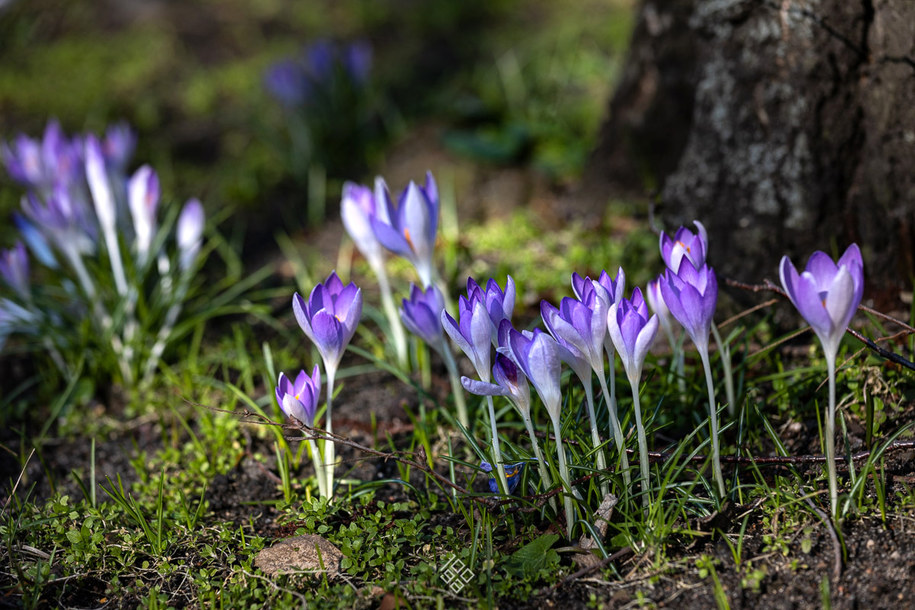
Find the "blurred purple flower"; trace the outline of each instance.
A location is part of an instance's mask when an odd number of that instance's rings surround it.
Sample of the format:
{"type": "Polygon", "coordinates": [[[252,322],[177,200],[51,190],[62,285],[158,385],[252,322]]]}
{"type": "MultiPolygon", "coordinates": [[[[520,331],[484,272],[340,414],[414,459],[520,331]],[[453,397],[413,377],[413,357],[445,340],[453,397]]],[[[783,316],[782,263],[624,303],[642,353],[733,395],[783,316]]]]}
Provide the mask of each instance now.
{"type": "Polygon", "coordinates": [[[314,287],[307,302],[296,292],[293,298],[293,308],[295,316],[301,328],[318,349],[324,361],[329,377],[333,377],[345,350],[354,334],[362,315],[362,291],[352,282],[345,287],[335,272],[331,272],[324,283],[320,283],[314,287]]]}
{"type": "Polygon", "coordinates": [[[414,284],[411,284],[410,299],[403,299],[400,314],[405,327],[424,341],[428,345],[440,353],[443,348],[443,330],[441,317],[445,307],[443,296],[436,286],[430,286],[424,291],[414,284]]]}
{"type": "Polygon", "coordinates": [[[42,203],[32,192],[22,198],[22,208],[25,215],[43,236],[47,242],[63,250],[71,248],[80,253],[88,253],[95,250],[97,235],[97,225],[91,215],[91,211],[78,200],[73,198],[66,186],[58,184],[47,197],[47,203],[42,203]]]}
{"type": "Polygon", "coordinates": [[[780,266],[781,282],[791,301],[818,336],[826,351],[834,356],[838,350],[838,346],[862,298],[864,284],[863,263],[859,247],[852,243],[836,263],[825,252],[817,251],[810,257],[804,271],[800,274],[787,256],[782,258],[780,266]]]}
{"type": "Polygon", "coordinates": [[[0,250],[0,277],[14,290],[24,299],[29,299],[29,263],[27,253],[24,244],[20,241],[11,249],[0,250]]]}
{"type": "Polygon", "coordinates": [[[718,289],[716,276],[712,268],[705,264],[698,270],[692,265],[680,265],[678,274],[668,268],[660,280],[661,295],[671,314],[685,329],[698,349],[707,353],[709,334],[717,302],[718,289]]]}
{"type": "Polygon", "coordinates": [[[300,371],[293,384],[281,371],[275,391],[276,398],[280,407],[287,416],[298,420],[309,427],[314,426],[314,419],[320,398],[321,386],[321,378],[319,368],[315,365],[311,376],[309,377],[304,370],[300,371]]]}
{"type": "Polygon", "coordinates": [[[657,315],[650,316],[640,289],[636,287],[633,291],[631,299],[622,299],[610,306],[607,317],[608,333],[622,361],[630,382],[634,384],[639,380],[644,362],[658,328],[658,320],[657,315]]]}
{"type": "Polygon", "coordinates": [[[433,257],[437,231],[439,208],[439,202],[437,186],[431,172],[427,172],[425,186],[421,187],[411,181],[400,197],[397,208],[393,205],[389,191],[383,180],[376,181],[375,205],[384,210],[369,217],[373,232],[380,243],[389,250],[409,260],[416,269],[424,286],[432,285],[434,272],[433,257]]]}
{"type": "Polygon", "coordinates": [[[192,198],[186,203],[179,216],[177,224],[177,243],[179,254],[179,265],[182,270],[186,271],[191,268],[196,258],[202,243],[202,236],[205,223],[204,208],[198,199],[192,198]]]}
{"type": "Polygon", "coordinates": [[[692,232],[684,227],[680,227],[671,239],[665,232],[661,233],[659,243],[662,258],[669,269],[675,273],[679,270],[681,262],[684,257],[688,259],[697,270],[705,264],[708,245],[707,233],[703,224],[696,219],[697,234],[692,232]]]}
{"type": "Polygon", "coordinates": [[[152,241],[157,230],[156,215],[160,194],[158,177],[155,171],[147,165],[142,165],[128,181],[128,203],[132,218],[136,237],[135,244],[140,265],[146,261],[152,241]]]}
{"type": "Polygon", "coordinates": [[[137,138],[135,133],[126,122],[119,122],[108,127],[101,145],[105,161],[110,170],[118,174],[124,174],[136,147],[137,138]]]}
{"type": "Polygon", "coordinates": [[[41,232],[28,220],[21,214],[13,212],[13,221],[21,236],[32,252],[41,263],[50,268],[55,269],[59,266],[47,241],[41,232]]]}
{"type": "Polygon", "coordinates": [[[68,188],[82,180],[82,143],[79,138],[68,139],[57,121],[53,119],[48,122],[41,140],[36,140],[20,133],[12,145],[5,143],[0,147],[0,155],[11,177],[22,185],[47,195],[56,185],[63,184],[68,188]]]}
{"type": "Polygon", "coordinates": [[[371,216],[380,216],[386,221],[386,209],[376,205],[376,200],[372,190],[366,186],[347,181],[343,184],[341,203],[341,218],[348,234],[373,269],[379,269],[383,263],[383,253],[382,246],[376,237],[370,221],[371,216]]]}
{"type": "Polygon", "coordinates": [[[299,62],[289,59],[285,59],[272,64],[267,70],[264,76],[264,84],[267,90],[277,101],[288,107],[295,107],[304,103],[308,97],[309,89],[309,84],[305,76],[303,67],[299,62]]]}

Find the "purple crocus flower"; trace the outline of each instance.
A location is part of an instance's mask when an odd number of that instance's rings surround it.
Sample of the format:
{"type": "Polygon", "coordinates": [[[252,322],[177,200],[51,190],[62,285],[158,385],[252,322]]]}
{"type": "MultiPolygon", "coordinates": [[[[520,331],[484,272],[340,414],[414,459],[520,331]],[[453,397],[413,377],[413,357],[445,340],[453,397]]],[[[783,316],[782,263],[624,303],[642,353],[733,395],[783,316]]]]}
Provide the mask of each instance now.
{"type": "Polygon", "coordinates": [[[30,193],[22,198],[22,208],[25,215],[36,229],[41,232],[48,242],[63,251],[71,251],[82,254],[94,252],[96,246],[97,226],[93,226],[91,219],[91,212],[71,196],[69,190],[62,185],[57,185],[48,197],[46,203],[42,203],[34,194],[30,193]]]}
{"type": "Polygon", "coordinates": [[[64,133],[57,121],[53,119],[48,122],[40,141],[21,134],[17,137],[12,145],[4,144],[0,147],[0,155],[11,177],[24,186],[46,194],[57,184],[62,184],[68,187],[81,180],[82,165],[81,158],[81,145],[77,139],[71,141],[64,133]]]}
{"type": "Polygon", "coordinates": [[[159,182],[156,172],[147,165],[142,165],[128,181],[128,203],[132,218],[136,237],[135,245],[141,266],[147,259],[152,242],[156,232],[156,213],[160,195],[159,182]]]}
{"type": "Polygon", "coordinates": [[[52,269],[56,269],[58,265],[50,246],[41,231],[21,214],[13,212],[13,221],[26,244],[39,261],[44,265],[52,269]]]}
{"type": "Polygon", "coordinates": [[[186,271],[190,269],[196,258],[202,243],[202,237],[205,221],[203,206],[198,199],[192,198],[186,203],[179,216],[177,223],[177,243],[179,254],[179,265],[182,270],[186,271]]]}
{"type": "Polygon", "coordinates": [[[669,309],[664,301],[661,291],[661,284],[664,278],[662,275],[648,282],[646,289],[645,294],[649,307],[654,313],[658,315],[661,326],[665,329],[665,332],[672,336],[672,329],[670,319],[671,315],[669,309]]]}
{"type": "Polygon", "coordinates": [[[375,271],[383,264],[383,252],[381,244],[376,237],[370,221],[371,216],[378,216],[386,220],[386,208],[377,205],[372,189],[366,186],[347,181],[343,184],[341,203],[341,216],[345,229],[356,246],[375,271]]]}
{"type": "Polygon", "coordinates": [[[293,310],[298,323],[303,331],[316,346],[322,355],[329,378],[333,378],[346,347],[354,334],[362,315],[362,291],[353,282],[345,286],[334,271],[330,273],[325,282],[315,286],[311,293],[307,302],[296,292],[293,298],[293,310]]]}
{"type": "Polygon", "coordinates": [[[791,301],[816,333],[827,352],[834,354],[862,298],[864,283],[862,258],[858,244],[851,244],[836,263],[825,252],[818,251],[811,255],[804,271],[800,274],[787,256],[782,258],[780,266],[781,282],[791,301]]]}
{"type": "Polygon", "coordinates": [[[561,363],[559,346],[555,339],[540,329],[522,332],[514,329],[509,321],[505,320],[501,323],[499,331],[499,352],[509,357],[524,373],[536,390],[552,419],[558,421],[562,402],[561,383],[560,385],[561,363]]]}
{"type": "Polygon", "coordinates": [[[603,344],[607,331],[606,319],[608,308],[606,300],[598,298],[592,286],[587,293],[588,304],[569,297],[564,297],[557,308],[545,300],[541,301],[541,316],[547,329],[563,349],[565,357],[563,358],[575,371],[583,382],[590,387],[591,371],[599,372],[603,371],[603,344]]]}
{"type": "Polygon", "coordinates": [[[462,377],[461,382],[463,386],[468,392],[481,396],[507,396],[522,416],[529,417],[531,399],[529,383],[515,363],[504,354],[497,353],[492,369],[492,377],[495,383],[491,383],[462,377]]]}
{"type": "MultiPolygon", "coordinates": [[[[612,304],[620,301],[623,297],[625,290],[625,274],[623,269],[619,266],[616,278],[612,278],[604,269],[596,280],[589,277],[582,278],[577,272],[572,274],[572,288],[577,298],[586,303],[593,303],[590,299],[595,298],[604,301],[606,306],[602,308],[604,315],[612,304]],[[589,296],[592,292],[595,293],[593,297],[589,296]]],[[[604,348],[611,365],[611,379],[613,376],[613,366],[614,348],[609,336],[605,332],[603,338],[604,348]]],[[[605,322],[601,325],[605,326],[605,322]]]]}
{"type": "Polygon", "coordinates": [[[287,416],[298,420],[307,426],[312,428],[320,397],[321,387],[321,378],[319,369],[316,364],[310,377],[302,369],[293,383],[281,372],[278,379],[275,393],[278,404],[287,416]]]}
{"type": "Polygon", "coordinates": [[[697,234],[684,227],[680,227],[671,239],[665,232],[661,233],[659,243],[662,258],[669,269],[676,273],[679,269],[682,259],[687,258],[697,270],[705,264],[708,245],[707,233],[703,224],[696,219],[697,234]]]}
{"type": "Polygon", "coordinates": [[[490,369],[492,345],[491,336],[491,324],[489,315],[482,300],[467,299],[462,295],[459,299],[459,322],[454,319],[447,311],[443,310],[441,314],[441,324],[445,331],[471,361],[480,379],[486,382],[490,380],[490,369]]]}
{"type": "Polygon", "coordinates": [[[511,320],[513,312],[516,294],[515,284],[511,276],[507,276],[506,287],[504,292],[494,279],[488,279],[485,292],[473,278],[467,278],[467,298],[471,301],[482,301],[489,315],[491,325],[491,339],[494,346],[498,346],[498,330],[503,320],[511,320]]]}
{"type": "MultiPolygon", "coordinates": [[[[506,464],[504,468],[508,486],[508,493],[512,494],[517,487],[521,479],[521,476],[525,463],[523,462],[512,464],[506,464]]],[[[490,474],[488,482],[491,493],[499,493],[498,481],[492,474],[493,468],[491,464],[485,461],[481,461],[481,470],[490,474]]]]}
{"type": "Polygon", "coordinates": [[[648,309],[641,292],[640,288],[636,287],[630,299],[622,299],[610,307],[607,318],[608,332],[615,347],[621,358],[628,377],[631,383],[636,383],[640,377],[645,358],[658,329],[658,319],[656,314],[649,317],[648,309]]]}
{"type": "Polygon", "coordinates": [[[445,307],[443,295],[434,285],[429,287],[424,291],[414,284],[411,284],[410,299],[403,299],[400,315],[405,327],[420,338],[428,345],[440,353],[444,346],[443,329],[441,319],[445,307]]]}
{"type": "Polygon", "coordinates": [[[136,135],[126,122],[120,122],[108,127],[102,145],[102,150],[106,164],[112,171],[118,174],[124,173],[133,154],[137,140],[136,135]]]}
{"type": "Polygon", "coordinates": [[[0,277],[14,290],[24,299],[29,299],[29,263],[27,253],[24,244],[20,241],[12,248],[4,250],[0,250],[0,277]]]}
{"type": "Polygon", "coordinates": [[[384,212],[370,216],[371,227],[377,239],[387,249],[409,260],[416,269],[424,286],[432,285],[434,273],[433,258],[438,223],[439,205],[437,186],[431,172],[427,172],[425,186],[421,187],[411,182],[401,195],[397,207],[393,205],[388,189],[383,180],[376,182],[375,205],[384,208],[384,212]]]}
{"type": "Polygon", "coordinates": [[[346,71],[355,83],[360,84],[365,84],[368,80],[372,63],[372,49],[370,45],[364,41],[357,41],[345,46],[343,53],[342,63],[346,71]]]}
{"type": "Polygon", "coordinates": [[[678,273],[668,268],[662,277],[660,284],[661,295],[671,314],[684,328],[700,351],[707,352],[710,329],[717,302],[718,289],[716,276],[713,269],[707,265],[703,265],[698,269],[691,264],[685,265],[680,264],[678,273]]]}

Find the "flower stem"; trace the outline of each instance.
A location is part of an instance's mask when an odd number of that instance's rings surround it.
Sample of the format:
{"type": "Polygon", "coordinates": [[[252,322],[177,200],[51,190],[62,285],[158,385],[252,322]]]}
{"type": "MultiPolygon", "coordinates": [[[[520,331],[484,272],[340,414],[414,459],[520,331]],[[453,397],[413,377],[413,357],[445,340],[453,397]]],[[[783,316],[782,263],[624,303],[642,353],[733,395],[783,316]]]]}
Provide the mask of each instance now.
{"type": "Polygon", "coordinates": [[[835,410],[836,406],[835,361],[835,354],[826,353],[826,357],[828,374],[829,400],[826,422],[826,455],[831,507],[831,513],[834,519],[838,519],[837,478],[835,460],[835,410]]]}
{"type": "Polygon", "coordinates": [[[636,422],[639,451],[640,472],[642,481],[642,501],[644,509],[648,509],[650,504],[650,477],[648,455],[647,440],[641,414],[639,392],[639,376],[632,376],[630,380],[631,389],[633,397],[633,405],[636,422]]]}
{"type": "MultiPolygon", "coordinates": [[[[606,461],[600,438],[598,431],[594,405],[593,384],[589,378],[585,384],[586,400],[591,430],[592,442],[596,455],[597,466],[600,471],[605,471],[607,467],[606,461]]],[[[606,496],[609,492],[609,485],[606,479],[602,479],[600,485],[602,496],[606,496]]]]}
{"type": "MultiPolygon", "coordinates": [[[[541,452],[534,430],[532,421],[530,417],[529,413],[523,414],[524,424],[531,441],[535,457],[537,459],[538,467],[544,489],[549,489],[552,485],[552,481],[544,459],[541,452]]],[[[553,510],[556,510],[555,498],[551,497],[549,502],[553,510]]]]}
{"type": "Polygon", "coordinates": [[[703,364],[707,384],[709,405],[710,432],[712,447],[712,463],[714,476],[718,486],[720,497],[724,498],[726,494],[721,467],[719,453],[717,405],[714,392],[714,385],[711,373],[708,351],[707,346],[697,346],[698,351],[703,364]]]}
{"type": "Polygon", "coordinates": [[[407,353],[407,343],[405,331],[397,311],[393,298],[389,280],[382,260],[377,266],[372,266],[378,280],[384,312],[388,319],[398,363],[401,368],[406,370],[408,364],[407,353]]]}
{"type": "MultiPolygon", "coordinates": [[[[323,464],[325,471],[325,481],[326,495],[330,500],[333,496],[334,486],[335,448],[333,439],[329,438],[324,441],[323,464]]],[[[327,393],[325,419],[325,429],[330,436],[333,432],[332,425],[332,405],[334,382],[336,370],[336,366],[329,366],[325,363],[327,382],[327,393]]]]}
{"type": "Polygon", "coordinates": [[[715,339],[721,359],[725,377],[725,387],[728,404],[728,412],[732,417],[735,413],[736,407],[736,402],[733,379],[733,373],[731,365],[730,348],[722,339],[716,324],[712,323],[711,330],[715,339]]]}
{"type": "Polygon", "coordinates": [[[326,487],[325,475],[321,461],[321,454],[318,449],[317,443],[312,439],[308,440],[313,463],[315,469],[315,473],[318,485],[319,494],[322,498],[330,496],[327,492],[326,487]]]}
{"type": "Polygon", "coordinates": [[[562,442],[559,418],[552,419],[556,442],[561,484],[563,488],[563,500],[566,519],[567,531],[567,537],[571,540],[574,521],[574,513],[571,494],[572,492],[570,476],[562,442]]]}
{"type": "MultiPolygon", "coordinates": [[[[620,456],[621,466],[624,482],[627,489],[631,486],[631,477],[625,443],[618,416],[617,403],[615,398],[615,394],[612,390],[608,392],[607,382],[603,375],[598,374],[605,400],[608,406],[610,424],[610,428],[614,436],[615,443],[620,456]]],[[[611,358],[610,369],[611,384],[615,387],[615,366],[611,358]]]]}
{"type": "Polygon", "coordinates": [[[498,479],[500,487],[500,493],[508,496],[508,486],[500,446],[496,423],[493,397],[489,395],[486,396],[491,429],[491,444],[498,474],[498,479]]]}
{"type": "Polygon", "coordinates": [[[442,341],[442,347],[440,351],[448,371],[453,393],[455,398],[455,403],[458,415],[458,419],[462,426],[469,429],[469,423],[463,387],[460,381],[460,377],[456,362],[447,341],[442,341]]]}

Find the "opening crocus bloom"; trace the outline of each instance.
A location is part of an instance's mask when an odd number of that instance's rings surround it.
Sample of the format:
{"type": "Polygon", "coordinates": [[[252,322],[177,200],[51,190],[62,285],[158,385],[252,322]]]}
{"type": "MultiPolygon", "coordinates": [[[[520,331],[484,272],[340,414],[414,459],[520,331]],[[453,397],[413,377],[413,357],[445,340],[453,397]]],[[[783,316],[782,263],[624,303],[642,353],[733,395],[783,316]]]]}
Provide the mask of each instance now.
{"type": "Polygon", "coordinates": [[[505,355],[498,353],[492,368],[493,380],[497,383],[492,383],[471,379],[467,377],[462,377],[461,382],[465,390],[473,394],[483,396],[507,396],[521,415],[529,414],[531,402],[529,384],[527,380],[522,374],[519,368],[505,355]]]}
{"type": "Polygon", "coordinates": [[[0,277],[23,298],[28,298],[29,290],[29,262],[24,244],[20,241],[12,248],[4,250],[0,250],[0,277]]]}
{"type": "Polygon", "coordinates": [[[336,370],[344,351],[354,334],[362,315],[362,291],[352,282],[345,287],[335,272],[331,272],[325,282],[314,287],[307,302],[296,292],[293,298],[293,310],[298,323],[303,331],[316,346],[324,359],[326,369],[336,370]]]}
{"type": "Polygon", "coordinates": [[[135,246],[140,264],[146,261],[152,241],[156,232],[156,213],[160,194],[158,177],[155,171],[147,165],[143,165],[133,174],[128,183],[128,202],[132,217],[136,236],[135,246]]]}
{"type": "Polygon", "coordinates": [[[490,369],[492,344],[491,339],[491,322],[483,302],[479,300],[470,301],[461,295],[459,302],[459,323],[443,309],[441,315],[441,324],[446,332],[472,362],[480,379],[488,382],[490,378],[490,369]]]}
{"type": "Polygon", "coordinates": [[[431,285],[434,271],[433,258],[438,223],[439,203],[437,186],[431,173],[427,172],[425,187],[421,187],[411,182],[401,195],[397,207],[393,205],[388,189],[383,180],[376,181],[375,201],[377,206],[384,208],[384,212],[370,216],[370,222],[376,238],[385,248],[409,260],[416,269],[424,286],[431,285]]]}
{"type": "Polygon", "coordinates": [[[205,219],[203,207],[199,200],[192,198],[186,203],[179,216],[177,223],[177,244],[180,258],[179,263],[182,270],[190,269],[195,260],[201,246],[205,219]]]}
{"type": "Polygon", "coordinates": [[[313,427],[321,390],[321,380],[319,368],[316,364],[310,377],[302,369],[293,383],[281,372],[278,379],[275,393],[278,404],[287,416],[296,419],[310,427],[313,427]]]}
{"type": "Polygon", "coordinates": [[[515,284],[511,276],[507,276],[506,287],[504,292],[494,279],[488,279],[485,292],[473,278],[467,278],[467,300],[472,303],[476,301],[482,302],[489,315],[491,326],[491,339],[494,346],[498,346],[498,329],[503,320],[511,320],[513,312],[516,294],[515,284]]]}
{"type": "Polygon", "coordinates": [[[698,348],[707,349],[710,330],[717,302],[718,289],[716,275],[711,267],[704,265],[698,269],[689,263],[680,265],[678,272],[674,272],[669,268],[660,279],[660,293],[672,316],[682,325],[698,348]]]}
{"type": "Polygon", "coordinates": [[[444,298],[436,286],[430,286],[424,291],[414,284],[411,284],[410,299],[403,299],[400,314],[405,327],[420,338],[428,345],[434,349],[441,351],[443,343],[443,330],[441,320],[441,315],[444,310],[444,298]]]}
{"type": "Polygon", "coordinates": [[[616,349],[620,356],[630,381],[639,379],[644,361],[658,328],[658,319],[656,314],[650,317],[647,306],[638,287],[633,290],[631,299],[622,299],[617,303],[612,304],[607,315],[608,332],[616,349]]]}
{"type": "Polygon", "coordinates": [[[562,402],[560,382],[561,370],[559,345],[550,335],[539,329],[521,332],[514,329],[509,321],[505,320],[501,323],[499,331],[499,352],[509,357],[525,374],[541,398],[551,418],[558,421],[562,402]]]}
{"type": "Polygon", "coordinates": [[[842,337],[862,298],[864,284],[863,263],[859,247],[852,243],[836,263],[824,252],[818,251],[811,255],[804,271],[799,274],[787,255],[781,260],[780,269],[781,282],[791,301],[817,334],[827,352],[835,354],[842,337]]]}
{"type": "Polygon", "coordinates": [[[677,273],[683,258],[687,258],[697,269],[705,265],[708,243],[707,232],[702,223],[696,220],[697,234],[684,227],[680,227],[672,238],[662,231],[660,238],[660,249],[662,258],[669,269],[677,273]]]}
{"type": "Polygon", "coordinates": [[[356,246],[373,268],[383,263],[383,253],[381,245],[375,236],[370,221],[370,217],[379,215],[386,221],[383,210],[377,206],[373,192],[369,187],[351,182],[345,182],[343,186],[341,204],[341,216],[345,229],[356,246]]]}

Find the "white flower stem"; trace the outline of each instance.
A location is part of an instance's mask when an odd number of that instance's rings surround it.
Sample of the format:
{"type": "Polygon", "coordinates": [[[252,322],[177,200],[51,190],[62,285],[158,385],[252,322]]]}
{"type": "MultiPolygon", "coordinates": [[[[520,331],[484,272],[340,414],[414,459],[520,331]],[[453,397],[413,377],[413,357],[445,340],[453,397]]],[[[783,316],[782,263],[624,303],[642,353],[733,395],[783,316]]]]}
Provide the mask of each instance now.
{"type": "MultiPolygon", "coordinates": [[[[543,484],[543,489],[549,489],[552,485],[552,480],[541,452],[534,430],[532,421],[529,412],[522,414],[526,429],[531,441],[535,457],[538,464],[538,468],[543,484]]],[[[557,508],[555,498],[551,497],[549,502],[554,512],[557,508]]]]}
{"type": "Polygon", "coordinates": [[[376,265],[372,265],[377,278],[381,295],[383,309],[388,320],[398,363],[401,368],[406,371],[408,364],[407,341],[405,331],[401,321],[393,298],[389,280],[382,260],[376,265]]]}
{"type": "Polygon", "coordinates": [[[642,481],[642,501],[644,509],[648,509],[650,504],[650,475],[648,457],[647,440],[641,414],[639,392],[639,383],[640,371],[638,375],[629,377],[633,400],[634,414],[635,414],[639,452],[640,473],[642,481]]]}
{"type": "Polygon", "coordinates": [[[166,313],[166,317],[157,335],[156,341],[151,350],[146,362],[142,381],[143,385],[149,384],[165,349],[183,306],[183,303],[190,285],[190,273],[184,272],[181,277],[177,289],[173,295],[173,301],[166,313]]]}
{"type": "Polygon", "coordinates": [[[827,368],[828,372],[829,400],[826,422],[826,455],[831,507],[831,513],[834,519],[838,519],[837,475],[835,461],[835,412],[836,404],[835,361],[836,357],[835,353],[826,353],[827,368]]]}
{"type": "Polygon", "coordinates": [[[736,402],[730,353],[730,346],[723,341],[716,324],[711,324],[711,330],[714,336],[720,355],[725,377],[725,387],[728,404],[728,412],[731,417],[735,414],[736,406],[736,402]]]}
{"type": "Polygon", "coordinates": [[[463,387],[460,381],[460,377],[457,365],[448,343],[443,340],[440,352],[442,356],[448,371],[458,415],[458,419],[462,426],[469,429],[469,421],[463,387]]]}
{"type": "Polygon", "coordinates": [[[562,442],[560,422],[558,417],[552,419],[556,443],[561,483],[563,490],[563,499],[567,528],[567,537],[571,540],[574,521],[574,512],[571,495],[572,493],[571,480],[562,442]]]}
{"type": "Polygon", "coordinates": [[[712,461],[713,471],[718,487],[720,497],[724,498],[726,494],[721,467],[719,454],[718,423],[717,405],[714,392],[714,384],[711,372],[707,346],[697,346],[698,351],[703,364],[707,384],[709,405],[710,434],[712,449],[712,461]]]}
{"type": "Polygon", "coordinates": [[[321,461],[321,454],[318,449],[317,443],[313,439],[309,439],[308,441],[317,480],[319,493],[320,497],[328,497],[323,467],[321,461]]]}
{"type": "Polygon", "coordinates": [[[500,493],[508,496],[508,486],[500,446],[496,423],[493,397],[489,395],[486,396],[491,429],[491,444],[494,456],[495,464],[498,474],[498,480],[500,487],[500,493]]]}
{"type": "MultiPolygon", "coordinates": [[[[600,436],[598,432],[597,423],[595,412],[593,389],[593,382],[589,379],[584,383],[593,446],[597,455],[596,454],[597,467],[602,472],[606,470],[607,466],[603,448],[600,447],[601,443],[600,436]]],[[[602,478],[600,485],[602,496],[606,496],[609,492],[609,484],[606,478],[602,478]]]]}
{"type": "MultiPolygon", "coordinates": [[[[325,471],[325,488],[326,496],[329,500],[333,497],[334,487],[335,447],[333,439],[329,438],[324,441],[323,464],[325,471]]],[[[336,371],[336,366],[328,366],[325,362],[326,374],[327,393],[325,419],[325,428],[329,436],[333,434],[332,423],[332,403],[334,383],[336,371]]]]}
{"type": "MultiPolygon", "coordinates": [[[[607,382],[603,375],[598,375],[600,381],[604,398],[608,406],[608,410],[610,423],[610,428],[614,436],[615,443],[620,456],[621,467],[624,481],[627,489],[631,486],[631,476],[625,442],[618,416],[617,404],[615,394],[612,390],[608,392],[607,382]]],[[[610,378],[615,391],[615,366],[611,358],[610,369],[610,378]]]]}

